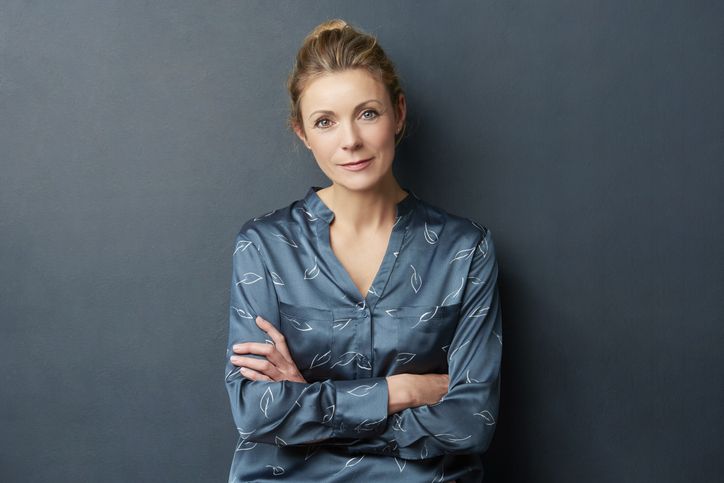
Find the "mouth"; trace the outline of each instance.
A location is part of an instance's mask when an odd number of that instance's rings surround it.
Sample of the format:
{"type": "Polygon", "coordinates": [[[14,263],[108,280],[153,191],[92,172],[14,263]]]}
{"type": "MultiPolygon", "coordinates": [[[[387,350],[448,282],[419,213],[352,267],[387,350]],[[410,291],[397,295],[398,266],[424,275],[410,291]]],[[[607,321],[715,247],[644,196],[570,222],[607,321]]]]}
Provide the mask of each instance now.
{"type": "Polygon", "coordinates": [[[373,158],[370,158],[362,160],[339,165],[342,168],[352,171],[356,171],[361,170],[368,166],[372,162],[373,158]]]}

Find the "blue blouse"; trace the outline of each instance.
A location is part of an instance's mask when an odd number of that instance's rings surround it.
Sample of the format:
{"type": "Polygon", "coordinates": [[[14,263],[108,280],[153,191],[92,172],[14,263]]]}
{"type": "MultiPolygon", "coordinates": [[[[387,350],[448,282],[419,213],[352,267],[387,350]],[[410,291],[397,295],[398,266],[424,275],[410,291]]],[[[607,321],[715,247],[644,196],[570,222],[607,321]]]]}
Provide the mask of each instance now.
{"type": "Polygon", "coordinates": [[[490,233],[483,227],[422,202],[412,192],[397,206],[397,217],[383,261],[368,293],[363,298],[330,247],[329,225],[335,216],[312,189],[302,201],[247,222],[239,232],[233,257],[229,338],[225,379],[239,436],[229,478],[230,483],[278,481],[313,482],[387,481],[408,482],[480,482],[483,476],[480,454],[488,447],[496,424],[502,339],[495,253],[490,233]],[[285,336],[291,356],[307,383],[250,381],[229,360],[233,344],[243,342],[273,343],[253,320],[258,315],[269,321],[285,336]],[[385,377],[401,373],[449,373],[450,391],[439,403],[387,415],[388,393],[385,377]]]}

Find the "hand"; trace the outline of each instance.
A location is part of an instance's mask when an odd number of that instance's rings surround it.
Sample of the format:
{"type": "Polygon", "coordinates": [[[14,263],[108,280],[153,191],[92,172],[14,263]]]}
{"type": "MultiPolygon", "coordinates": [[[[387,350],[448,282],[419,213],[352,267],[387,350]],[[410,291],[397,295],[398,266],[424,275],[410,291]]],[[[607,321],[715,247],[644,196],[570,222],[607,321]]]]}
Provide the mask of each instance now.
{"type": "Polygon", "coordinates": [[[388,415],[401,411],[405,409],[434,404],[438,402],[448,393],[449,387],[449,375],[445,374],[400,374],[387,377],[388,389],[388,415]]]}
{"type": "Polygon", "coordinates": [[[251,380],[279,381],[306,382],[293,361],[285,341],[285,337],[270,323],[258,316],[255,321],[259,328],[269,335],[274,344],[248,342],[234,345],[232,350],[237,354],[250,354],[262,356],[266,359],[232,356],[229,361],[235,365],[241,367],[241,374],[251,380]]]}

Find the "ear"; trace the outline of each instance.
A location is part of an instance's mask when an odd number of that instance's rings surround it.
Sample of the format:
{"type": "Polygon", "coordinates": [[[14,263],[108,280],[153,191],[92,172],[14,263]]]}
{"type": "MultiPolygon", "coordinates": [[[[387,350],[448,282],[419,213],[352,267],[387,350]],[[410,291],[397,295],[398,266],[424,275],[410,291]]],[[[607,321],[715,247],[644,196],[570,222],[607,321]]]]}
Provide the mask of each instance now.
{"type": "Polygon", "coordinates": [[[294,124],[293,128],[295,132],[299,138],[309,150],[311,148],[308,143],[306,137],[306,135],[302,126],[295,124],[294,124]]]}
{"type": "Polygon", "coordinates": [[[401,129],[404,123],[406,116],[406,103],[405,98],[403,94],[399,94],[397,103],[396,108],[396,130],[401,129]]]}

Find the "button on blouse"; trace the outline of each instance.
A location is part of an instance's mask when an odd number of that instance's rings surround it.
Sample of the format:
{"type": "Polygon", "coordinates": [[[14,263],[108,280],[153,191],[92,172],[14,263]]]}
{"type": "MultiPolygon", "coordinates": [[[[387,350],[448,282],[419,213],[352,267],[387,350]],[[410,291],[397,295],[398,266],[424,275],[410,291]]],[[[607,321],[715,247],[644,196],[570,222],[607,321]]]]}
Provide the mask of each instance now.
{"type": "Polygon", "coordinates": [[[443,481],[473,482],[482,480],[481,453],[488,447],[497,416],[502,338],[494,246],[489,231],[471,221],[445,213],[410,194],[397,206],[397,216],[383,260],[369,291],[363,298],[329,246],[329,225],[335,217],[312,189],[302,201],[247,222],[239,233],[233,256],[229,340],[225,379],[239,436],[228,481],[340,481],[382,479],[402,482],[443,481]],[[284,335],[293,360],[308,383],[249,381],[228,360],[234,344],[242,342],[272,343],[253,321],[257,315],[267,320],[284,335]],[[450,377],[450,391],[439,403],[387,415],[387,376],[403,373],[447,373],[450,377]]]}

